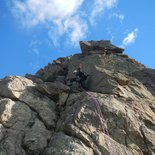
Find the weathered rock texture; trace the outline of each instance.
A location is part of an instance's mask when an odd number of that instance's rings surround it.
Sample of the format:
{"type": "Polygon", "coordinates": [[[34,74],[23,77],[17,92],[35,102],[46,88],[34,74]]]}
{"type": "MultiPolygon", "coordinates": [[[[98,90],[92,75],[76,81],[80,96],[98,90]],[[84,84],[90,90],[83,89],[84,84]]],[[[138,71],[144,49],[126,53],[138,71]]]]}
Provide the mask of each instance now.
{"type": "Polygon", "coordinates": [[[70,57],[64,58],[60,58],[52,64],[48,64],[45,68],[40,70],[34,75],[26,75],[25,77],[15,76],[10,76],[0,80],[0,155],[155,155],[155,149],[155,70],[149,69],[125,55],[111,54],[95,54],[84,56],[81,54],[77,54],[70,57]],[[74,69],[81,63],[83,66],[83,71],[89,74],[86,84],[89,89],[89,92],[81,90],[76,87],[67,86],[67,78],[71,77],[74,69]],[[96,111],[96,101],[100,106],[104,121],[104,126],[109,131],[101,132],[101,125],[99,117],[96,111]]]}
{"type": "Polygon", "coordinates": [[[120,48],[112,44],[110,40],[101,40],[99,41],[81,41],[80,44],[81,49],[83,54],[85,55],[94,54],[103,54],[118,53],[123,53],[124,49],[122,48],[120,48]]]}

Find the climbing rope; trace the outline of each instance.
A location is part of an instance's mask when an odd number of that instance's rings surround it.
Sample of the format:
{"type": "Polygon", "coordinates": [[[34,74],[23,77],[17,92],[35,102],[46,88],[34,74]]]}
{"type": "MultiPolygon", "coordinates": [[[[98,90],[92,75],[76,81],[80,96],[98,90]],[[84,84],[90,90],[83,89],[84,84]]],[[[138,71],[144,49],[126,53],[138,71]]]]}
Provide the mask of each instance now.
{"type": "MultiPolygon", "coordinates": [[[[110,155],[114,155],[115,154],[113,150],[112,148],[111,150],[111,146],[112,146],[110,141],[109,140],[111,139],[107,138],[110,137],[107,126],[106,122],[103,116],[101,108],[100,103],[96,97],[94,97],[94,95],[90,92],[87,91],[83,88],[81,83],[77,83],[79,84],[79,88],[85,92],[89,97],[90,95],[90,98],[94,100],[94,104],[96,108],[95,111],[95,112],[98,117],[100,122],[101,130],[104,134],[103,135],[105,139],[106,145],[107,145],[107,149],[109,150],[110,155]],[[104,136],[107,135],[108,137],[104,136]]],[[[78,66],[81,68],[82,68],[82,65],[78,66]]]]}
{"type": "Polygon", "coordinates": [[[109,133],[107,127],[106,122],[103,116],[100,105],[99,101],[89,92],[84,91],[94,100],[94,101],[96,109],[95,111],[97,115],[99,118],[100,122],[101,130],[103,133],[108,135],[109,137],[109,133]]]}
{"type": "MultiPolygon", "coordinates": [[[[96,97],[95,97],[89,92],[85,91],[94,101],[96,108],[96,110],[95,111],[99,118],[101,127],[101,131],[105,134],[110,137],[108,130],[107,125],[102,113],[101,109],[100,104],[96,97]]],[[[112,146],[110,142],[108,141],[110,140],[107,140],[107,144],[109,151],[110,155],[115,155],[115,150],[112,149],[112,146]]]]}

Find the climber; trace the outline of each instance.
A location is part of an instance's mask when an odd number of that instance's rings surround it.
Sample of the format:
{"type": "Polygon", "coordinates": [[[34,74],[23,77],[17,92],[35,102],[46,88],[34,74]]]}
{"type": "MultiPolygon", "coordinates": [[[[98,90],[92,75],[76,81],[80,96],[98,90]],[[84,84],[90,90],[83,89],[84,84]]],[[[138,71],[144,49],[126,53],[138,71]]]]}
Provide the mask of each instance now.
{"type": "Polygon", "coordinates": [[[87,80],[88,75],[85,74],[82,70],[82,64],[79,64],[78,68],[77,69],[73,71],[73,74],[76,76],[70,79],[70,83],[73,83],[74,81],[78,83],[79,88],[82,89],[88,90],[88,89],[85,84],[86,78],[87,80]]]}

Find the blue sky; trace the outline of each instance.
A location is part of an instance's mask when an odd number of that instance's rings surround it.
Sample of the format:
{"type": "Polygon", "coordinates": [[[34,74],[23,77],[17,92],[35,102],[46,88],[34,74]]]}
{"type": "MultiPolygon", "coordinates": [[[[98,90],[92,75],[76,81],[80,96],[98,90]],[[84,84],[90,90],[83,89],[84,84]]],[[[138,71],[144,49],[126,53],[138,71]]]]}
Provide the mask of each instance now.
{"type": "Polygon", "coordinates": [[[80,52],[79,45],[79,40],[96,40],[109,39],[116,45],[124,47],[126,54],[147,66],[151,68],[155,68],[155,63],[154,59],[155,55],[154,48],[155,38],[154,40],[155,32],[155,19],[154,21],[155,13],[155,0],[88,0],[23,0],[0,0],[0,54],[1,58],[0,65],[0,78],[9,75],[24,75],[27,73],[33,74],[38,70],[46,65],[54,59],[62,56],[66,56],[80,52]]]}

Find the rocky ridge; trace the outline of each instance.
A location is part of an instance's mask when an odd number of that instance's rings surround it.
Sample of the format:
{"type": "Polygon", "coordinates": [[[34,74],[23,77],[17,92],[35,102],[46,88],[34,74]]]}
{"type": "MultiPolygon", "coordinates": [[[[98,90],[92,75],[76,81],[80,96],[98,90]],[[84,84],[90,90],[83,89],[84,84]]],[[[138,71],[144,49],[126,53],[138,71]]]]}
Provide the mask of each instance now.
{"type": "Polygon", "coordinates": [[[0,155],[155,155],[155,83],[154,79],[155,75],[155,70],[147,68],[143,65],[123,54],[117,53],[104,53],[104,49],[100,49],[101,52],[86,55],[80,54],[76,54],[72,56],[63,58],[59,58],[38,71],[35,75],[25,75],[25,77],[17,76],[9,76],[0,80],[0,155]],[[86,82],[89,91],[79,89],[76,84],[73,86],[67,86],[67,78],[72,77],[73,71],[79,64],[83,64],[83,71],[89,75],[86,82]],[[102,132],[100,119],[96,110],[96,101],[99,104],[104,121],[104,126],[108,132],[102,132]]]}

